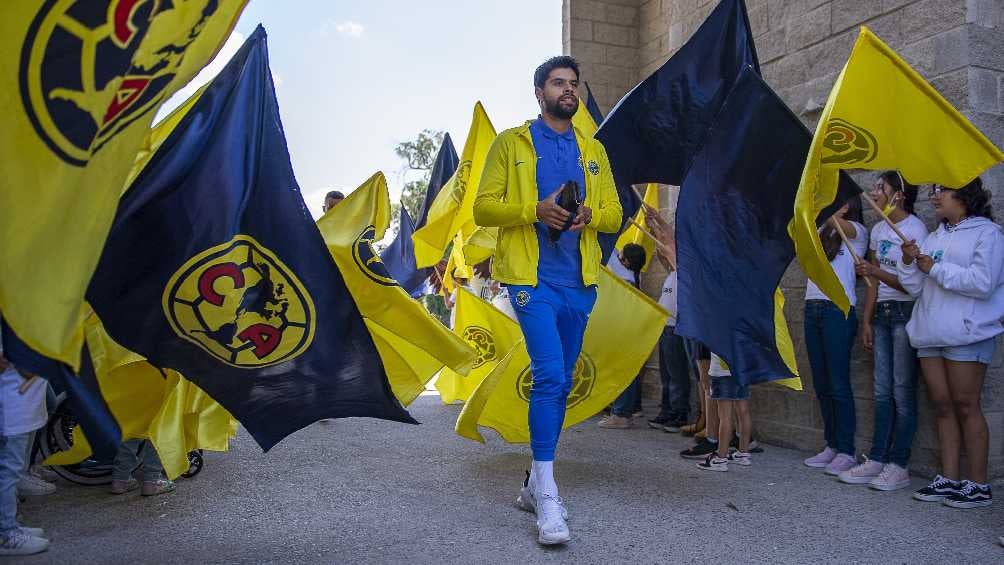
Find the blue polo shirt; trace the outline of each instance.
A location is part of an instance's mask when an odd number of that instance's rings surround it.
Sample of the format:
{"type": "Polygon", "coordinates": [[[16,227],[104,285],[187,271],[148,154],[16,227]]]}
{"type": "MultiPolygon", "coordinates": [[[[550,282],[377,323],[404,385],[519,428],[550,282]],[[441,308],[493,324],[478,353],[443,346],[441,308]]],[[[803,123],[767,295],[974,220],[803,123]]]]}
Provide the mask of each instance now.
{"type": "MultiPolygon", "coordinates": [[[[565,133],[559,134],[552,129],[540,118],[532,122],[529,129],[537,157],[536,178],[539,201],[548,196],[569,180],[577,181],[580,190],[579,199],[583,201],[585,194],[585,176],[574,132],[571,127],[565,133]]],[[[551,242],[548,235],[548,227],[539,221],[534,224],[539,248],[538,279],[553,284],[574,287],[582,287],[581,255],[579,247],[580,232],[563,231],[556,243],[551,242]]]]}

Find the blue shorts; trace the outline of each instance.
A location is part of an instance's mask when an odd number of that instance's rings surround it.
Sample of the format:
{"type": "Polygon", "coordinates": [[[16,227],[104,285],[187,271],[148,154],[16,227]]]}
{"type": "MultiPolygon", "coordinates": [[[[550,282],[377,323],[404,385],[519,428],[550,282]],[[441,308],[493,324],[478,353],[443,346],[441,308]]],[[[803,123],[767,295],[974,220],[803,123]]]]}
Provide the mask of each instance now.
{"type": "Polygon", "coordinates": [[[958,362],[977,362],[988,365],[990,364],[995,350],[995,338],[990,338],[985,340],[966,345],[943,347],[937,347],[921,348],[917,350],[917,354],[918,358],[939,357],[958,362]]]}
{"type": "Polygon", "coordinates": [[[735,377],[731,375],[724,376],[710,376],[711,398],[715,400],[748,400],[750,396],[749,390],[749,386],[741,385],[735,377]]]}

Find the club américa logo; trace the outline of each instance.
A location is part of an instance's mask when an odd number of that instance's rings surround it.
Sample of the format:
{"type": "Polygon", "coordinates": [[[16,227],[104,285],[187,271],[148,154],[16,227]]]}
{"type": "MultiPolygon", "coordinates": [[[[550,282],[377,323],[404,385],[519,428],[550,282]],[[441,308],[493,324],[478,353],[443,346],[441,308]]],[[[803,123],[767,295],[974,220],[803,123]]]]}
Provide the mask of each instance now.
{"type": "Polygon", "coordinates": [[[390,274],[380,256],[374,251],[373,244],[376,238],[375,226],[369,224],[360,234],[354,242],[352,250],[354,260],[362,273],[375,282],[385,286],[397,286],[397,282],[390,274]]]}
{"type": "Polygon", "coordinates": [[[879,149],[877,140],[873,134],[865,129],[840,118],[834,118],[829,120],[823,142],[823,146],[826,151],[822,159],[823,164],[847,165],[870,162],[876,158],[879,149]]]}
{"type": "Polygon", "coordinates": [[[314,304],[301,281],[274,253],[247,235],[238,235],[229,241],[206,250],[192,257],[173,275],[165,289],[162,301],[163,310],[173,330],[181,337],[197,345],[211,355],[233,367],[255,369],[290,360],[302,354],[312,342],[315,330],[316,316],[314,304]]]}
{"type": "Polygon", "coordinates": [[[462,333],[462,337],[476,352],[476,358],[472,368],[476,369],[497,358],[496,346],[493,337],[489,331],[482,327],[472,325],[464,328],[462,333]]]}
{"type": "MultiPolygon", "coordinates": [[[[584,401],[590,396],[594,386],[596,375],[596,369],[593,360],[587,354],[583,353],[577,359],[573,375],[573,385],[566,402],[566,409],[570,409],[584,401]]],[[[529,404],[533,378],[531,370],[528,365],[521,373],[517,381],[517,395],[529,404]]]]}
{"type": "Polygon", "coordinates": [[[37,133],[55,155],[68,164],[82,167],[111,139],[160,103],[183,60],[187,49],[198,37],[206,21],[217,11],[219,0],[47,0],[41,2],[21,49],[19,77],[21,99],[27,114],[37,133]]]}
{"type": "Polygon", "coordinates": [[[520,290],[516,295],[516,302],[518,306],[523,307],[530,303],[530,293],[524,290],[520,290]]]}

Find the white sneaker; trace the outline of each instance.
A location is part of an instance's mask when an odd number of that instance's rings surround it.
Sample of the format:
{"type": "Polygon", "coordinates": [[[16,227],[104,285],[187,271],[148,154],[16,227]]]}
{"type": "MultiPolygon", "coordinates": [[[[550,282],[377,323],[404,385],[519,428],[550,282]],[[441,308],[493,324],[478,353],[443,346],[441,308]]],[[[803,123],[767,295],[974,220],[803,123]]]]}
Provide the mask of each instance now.
{"type": "Polygon", "coordinates": [[[17,485],[17,494],[20,496],[42,496],[51,494],[58,490],[56,486],[30,474],[22,476],[17,485]]]}
{"type": "Polygon", "coordinates": [[[40,538],[44,538],[44,528],[34,527],[19,526],[19,529],[23,531],[29,535],[40,538]]]}
{"type": "Polygon", "coordinates": [[[545,494],[539,500],[537,506],[537,516],[538,538],[539,543],[543,545],[555,545],[567,543],[570,539],[570,533],[564,516],[565,512],[561,499],[545,494]]]}
{"type": "Polygon", "coordinates": [[[21,529],[17,528],[0,535],[0,556],[13,556],[30,555],[42,552],[48,548],[49,544],[48,540],[30,535],[21,529]]]}
{"type": "Polygon", "coordinates": [[[727,457],[723,458],[718,456],[717,453],[710,453],[705,459],[705,460],[697,464],[700,469],[719,472],[727,472],[729,459],[727,457]]]}
{"type": "Polygon", "coordinates": [[[741,466],[752,466],[752,458],[750,453],[746,452],[742,452],[738,450],[731,450],[728,456],[728,461],[731,463],[735,463],[741,466]]]}
{"type": "Polygon", "coordinates": [[[909,487],[911,482],[908,470],[893,463],[888,463],[883,468],[882,472],[874,479],[869,484],[870,488],[882,491],[891,491],[909,487]]]}
{"type": "Polygon", "coordinates": [[[866,458],[864,462],[848,470],[839,473],[838,478],[840,482],[848,484],[869,484],[881,474],[883,470],[883,464],[866,458]]]}
{"type": "MultiPolygon", "coordinates": [[[[526,477],[515,502],[515,506],[521,510],[535,514],[537,510],[536,498],[533,492],[533,487],[529,483],[531,473],[527,470],[526,477]]],[[[562,518],[567,521],[568,517],[567,508],[562,504],[562,518]]]]}
{"type": "Polygon", "coordinates": [[[56,482],[60,476],[49,467],[40,465],[32,465],[29,470],[29,473],[47,482],[52,483],[56,482]]]}

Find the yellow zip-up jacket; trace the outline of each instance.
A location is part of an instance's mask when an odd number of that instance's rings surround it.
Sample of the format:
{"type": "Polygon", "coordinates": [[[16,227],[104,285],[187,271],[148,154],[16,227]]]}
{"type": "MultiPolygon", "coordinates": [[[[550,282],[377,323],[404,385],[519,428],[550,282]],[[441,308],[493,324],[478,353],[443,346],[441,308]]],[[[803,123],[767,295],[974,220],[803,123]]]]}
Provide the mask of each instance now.
{"type": "MultiPolygon", "coordinates": [[[[539,196],[536,180],[537,157],[529,129],[531,121],[521,126],[506,130],[497,136],[489,150],[474,205],[474,221],[478,226],[499,228],[492,268],[492,277],[502,283],[536,286],[539,255],[538,242],[534,227],[539,196]]],[[[583,281],[586,286],[596,285],[602,252],[597,239],[597,232],[614,233],[621,228],[622,211],[605,148],[598,140],[584,136],[579,129],[573,127],[585,176],[585,205],[593,211],[591,222],[583,229],[579,240],[583,281]]]]}

